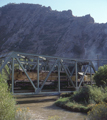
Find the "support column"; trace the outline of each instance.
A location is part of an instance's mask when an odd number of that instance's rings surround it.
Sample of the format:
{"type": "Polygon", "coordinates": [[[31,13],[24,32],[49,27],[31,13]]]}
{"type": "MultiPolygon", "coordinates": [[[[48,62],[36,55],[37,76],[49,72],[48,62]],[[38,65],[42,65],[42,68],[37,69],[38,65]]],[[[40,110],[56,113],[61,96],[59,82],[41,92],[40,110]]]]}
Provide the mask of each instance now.
{"type": "Polygon", "coordinates": [[[99,55],[97,55],[97,66],[99,69],[99,55]]]}
{"type": "Polygon", "coordinates": [[[39,57],[37,57],[37,88],[39,88],[39,57]]]}
{"type": "Polygon", "coordinates": [[[92,84],[92,75],[91,64],[90,66],[90,76],[91,86],[92,84]]]}
{"type": "Polygon", "coordinates": [[[58,61],[58,92],[60,92],[60,61],[58,61]]]}
{"type": "MultiPolygon", "coordinates": [[[[1,60],[1,65],[2,67],[3,60],[1,60]]],[[[1,77],[3,77],[2,74],[2,69],[1,71],[0,74],[1,72],[1,77]]]]}
{"type": "Polygon", "coordinates": [[[14,93],[14,58],[12,58],[12,93],[14,93]]]}
{"type": "Polygon", "coordinates": [[[9,73],[11,76],[12,72],[11,65],[10,66],[11,62],[10,61],[9,66],[7,63],[7,65],[9,69],[9,73]]]}
{"type": "Polygon", "coordinates": [[[76,90],[78,90],[78,74],[77,65],[77,61],[75,61],[75,76],[76,86],[76,90]]]}

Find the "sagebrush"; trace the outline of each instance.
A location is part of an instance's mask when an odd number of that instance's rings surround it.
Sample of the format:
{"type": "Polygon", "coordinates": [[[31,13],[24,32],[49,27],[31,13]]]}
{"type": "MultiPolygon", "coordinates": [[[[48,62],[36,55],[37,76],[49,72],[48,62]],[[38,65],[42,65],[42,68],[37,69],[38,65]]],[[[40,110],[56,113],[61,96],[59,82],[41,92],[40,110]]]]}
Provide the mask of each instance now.
{"type": "Polygon", "coordinates": [[[88,112],[88,120],[107,120],[107,103],[103,103],[105,102],[97,104],[96,104],[91,111],[88,112]]]}

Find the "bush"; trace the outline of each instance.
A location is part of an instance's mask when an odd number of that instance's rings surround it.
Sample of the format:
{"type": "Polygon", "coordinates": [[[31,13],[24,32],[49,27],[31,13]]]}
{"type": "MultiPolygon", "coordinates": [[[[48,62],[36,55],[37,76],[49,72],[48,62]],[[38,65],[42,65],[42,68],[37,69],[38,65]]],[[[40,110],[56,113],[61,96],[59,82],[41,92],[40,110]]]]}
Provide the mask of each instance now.
{"type": "Polygon", "coordinates": [[[75,91],[73,96],[70,98],[79,103],[84,103],[89,104],[98,103],[102,101],[103,101],[104,97],[104,94],[103,89],[96,86],[92,87],[93,86],[85,86],[81,88],[80,89],[79,91],[75,91]]]}
{"type": "Polygon", "coordinates": [[[16,110],[16,104],[15,100],[9,90],[8,86],[6,82],[1,76],[0,74],[0,120],[34,120],[34,119],[29,109],[30,108],[17,108],[16,110]]]}
{"type": "Polygon", "coordinates": [[[102,102],[107,102],[107,87],[104,88],[96,86],[88,86],[90,85],[82,87],[79,90],[74,92],[73,95],[69,96],[71,97],[64,98],[60,98],[54,103],[58,106],[60,106],[66,109],[68,109],[72,111],[81,112],[86,112],[92,109],[94,105],[102,102]]]}
{"type": "Polygon", "coordinates": [[[88,112],[88,120],[107,120],[107,103],[99,103],[101,104],[96,104],[91,111],[88,112]]]}
{"type": "Polygon", "coordinates": [[[8,90],[8,86],[6,82],[1,78],[1,74],[0,76],[0,120],[14,120],[15,116],[15,107],[16,103],[12,95],[8,90]]]}
{"type": "Polygon", "coordinates": [[[67,103],[69,100],[68,96],[67,98],[61,98],[63,97],[60,98],[54,103],[62,105],[67,103]]]}
{"type": "Polygon", "coordinates": [[[61,120],[61,117],[54,115],[56,116],[49,116],[47,120],[61,120]]]}
{"type": "Polygon", "coordinates": [[[95,73],[94,78],[95,81],[97,86],[102,86],[103,87],[107,86],[107,65],[105,65],[100,67],[99,67],[98,71],[95,73]]]}
{"type": "Polygon", "coordinates": [[[17,108],[15,118],[15,120],[35,120],[34,117],[30,111],[29,108],[17,108]]]}

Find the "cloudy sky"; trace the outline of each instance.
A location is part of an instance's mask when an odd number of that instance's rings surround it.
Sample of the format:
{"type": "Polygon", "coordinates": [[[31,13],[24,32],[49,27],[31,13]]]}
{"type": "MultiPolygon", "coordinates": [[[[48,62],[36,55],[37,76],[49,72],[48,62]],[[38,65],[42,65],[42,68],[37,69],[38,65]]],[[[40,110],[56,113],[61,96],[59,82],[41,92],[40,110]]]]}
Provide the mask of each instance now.
{"type": "Polygon", "coordinates": [[[48,7],[46,6],[50,6],[53,10],[61,11],[70,9],[71,10],[72,10],[73,15],[76,16],[83,16],[89,14],[94,18],[95,22],[100,23],[106,23],[107,21],[107,0],[0,0],[0,7],[1,7],[9,3],[27,3],[38,4],[48,7]]]}

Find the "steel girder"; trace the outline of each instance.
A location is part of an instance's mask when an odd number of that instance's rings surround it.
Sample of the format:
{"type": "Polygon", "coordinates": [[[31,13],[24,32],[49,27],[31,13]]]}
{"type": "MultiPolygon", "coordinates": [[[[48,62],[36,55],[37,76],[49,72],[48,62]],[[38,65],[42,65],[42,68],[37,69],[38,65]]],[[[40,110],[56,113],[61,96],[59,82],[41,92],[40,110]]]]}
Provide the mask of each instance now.
{"type": "Polygon", "coordinates": [[[57,70],[58,74],[58,92],[63,92],[60,89],[60,73],[62,68],[65,72],[68,78],[72,85],[76,90],[80,88],[88,69],[90,66],[90,78],[92,83],[92,68],[95,73],[95,69],[93,64],[91,60],[74,59],[58,57],[51,56],[39,55],[27,53],[15,52],[14,51],[12,52],[0,55],[0,65],[1,63],[0,72],[1,72],[3,68],[6,71],[7,75],[11,74],[7,72],[5,68],[6,64],[9,67],[10,64],[11,68],[8,68],[11,70],[12,80],[12,92],[14,95],[14,74],[15,64],[18,64],[26,75],[28,79],[32,85],[35,90],[35,92],[30,94],[39,94],[43,93],[41,91],[49,77],[53,70],[57,70]],[[36,67],[37,73],[37,86],[35,86],[31,79],[26,71],[26,68],[32,70],[34,70],[36,67]],[[49,71],[41,86],[40,88],[39,86],[39,73],[43,68],[44,66],[46,70],[46,66],[48,67],[48,71],[49,71]],[[87,65],[87,66],[84,72],[81,80],[79,84],[78,83],[78,66],[79,64],[83,65],[87,65]],[[75,71],[75,84],[74,82],[71,78],[71,77],[75,71]],[[74,68],[71,70],[67,67],[71,66],[74,68]],[[26,67],[23,66],[25,65],[26,67]]]}

